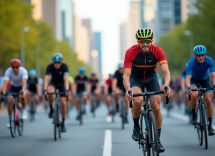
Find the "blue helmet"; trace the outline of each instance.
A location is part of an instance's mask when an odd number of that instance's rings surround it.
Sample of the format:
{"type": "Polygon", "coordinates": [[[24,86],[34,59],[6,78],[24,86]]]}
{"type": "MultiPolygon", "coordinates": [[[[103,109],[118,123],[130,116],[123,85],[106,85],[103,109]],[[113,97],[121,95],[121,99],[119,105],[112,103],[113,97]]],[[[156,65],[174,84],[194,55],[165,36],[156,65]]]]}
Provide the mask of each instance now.
{"type": "Polygon", "coordinates": [[[206,47],[202,45],[199,45],[195,46],[193,50],[194,54],[200,55],[201,54],[205,54],[207,51],[206,47]]]}
{"type": "Polygon", "coordinates": [[[63,59],[63,55],[59,53],[55,53],[52,58],[54,62],[61,62],[63,59]]]}
{"type": "Polygon", "coordinates": [[[110,72],[109,77],[113,77],[113,73],[112,75],[110,72]]]}
{"type": "Polygon", "coordinates": [[[84,67],[80,67],[79,69],[79,73],[82,74],[84,74],[86,70],[84,67]]]}
{"type": "Polygon", "coordinates": [[[33,69],[32,68],[29,72],[29,76],[36,76],[36,71],[33,69]]]}

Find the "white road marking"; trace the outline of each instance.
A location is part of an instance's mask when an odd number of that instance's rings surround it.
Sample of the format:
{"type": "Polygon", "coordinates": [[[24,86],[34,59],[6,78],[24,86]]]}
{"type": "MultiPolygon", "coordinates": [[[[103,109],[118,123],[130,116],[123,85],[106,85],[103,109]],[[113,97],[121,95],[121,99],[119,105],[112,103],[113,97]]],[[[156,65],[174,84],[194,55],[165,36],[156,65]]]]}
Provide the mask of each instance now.
{"type": "Polygon", "coordinates": [[[110,130],[105,130],[104,146],[103,149],[103,156],[111,156],[112,144],[112,131],[110,130]]]}

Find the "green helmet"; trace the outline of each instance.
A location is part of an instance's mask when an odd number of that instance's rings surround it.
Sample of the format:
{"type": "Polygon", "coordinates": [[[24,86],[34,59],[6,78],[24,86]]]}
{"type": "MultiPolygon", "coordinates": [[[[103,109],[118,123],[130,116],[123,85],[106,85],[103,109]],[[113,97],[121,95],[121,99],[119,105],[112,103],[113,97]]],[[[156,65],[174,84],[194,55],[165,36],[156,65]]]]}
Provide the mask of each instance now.
{"type": "Polygon", "coordinates": [[[144,28],[146,27],[142,28],[139,28],[136,33],[136,37],[137,41],[139,39],[149,38],[153,38],[153,31],[149,28],[144,28]]]}

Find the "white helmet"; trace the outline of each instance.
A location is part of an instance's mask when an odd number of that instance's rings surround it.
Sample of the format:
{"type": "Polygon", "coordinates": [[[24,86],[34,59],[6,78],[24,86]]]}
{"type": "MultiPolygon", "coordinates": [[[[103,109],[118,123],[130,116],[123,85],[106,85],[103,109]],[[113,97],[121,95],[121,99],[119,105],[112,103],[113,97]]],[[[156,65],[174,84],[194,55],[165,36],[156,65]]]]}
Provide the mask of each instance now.
{"type": "Polygon", "coordinates": [[[118,65],[119,68],[124,68],[124,62],[125,61],[121,60],[118,65]]]}

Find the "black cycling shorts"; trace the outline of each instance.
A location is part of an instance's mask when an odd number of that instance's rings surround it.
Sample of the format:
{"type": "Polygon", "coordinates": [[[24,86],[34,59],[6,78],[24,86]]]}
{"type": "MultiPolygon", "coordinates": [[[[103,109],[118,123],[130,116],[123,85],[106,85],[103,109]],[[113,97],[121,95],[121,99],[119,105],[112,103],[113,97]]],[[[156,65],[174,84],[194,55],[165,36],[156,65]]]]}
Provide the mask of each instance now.
{"type": "Polygon", "coordinates": [[[55,88],[55,92],[57,88],[59,91],[60,92],[64,92],[64,94],[60,94],[60,97],[66,97],[65,91],[65,87],[64,84],[56,84],[51,81],[49,82],[49,86],[54,86],[55,88]]]}
{"type": "Polygon", "coordinates": [[[131,76],[130,79],[130,85],[131,89],[133,87],[139,87],[142,91],[143,92],[144,92],[143,88],[145,84],[147,88],[147,91],[153,92],[154,91],[160,91],[160,87],[157,76],[153,76],[145,79],[141,79],[131,76]]]}
{"type": "MultiPolygon", "coordinates": [[[[191,86],[196,86],[197,88],[197,84],[199,84],[204,88],[208,88],[212,87],[212,82],[211,84],[210,78],[209,78],[205,80],[199,80],[191,78],[191,82],[190,80],[191,86]]],[[[209,92],[213,93],[213,91],[211,90],[207,90],[205,91],[204,92],[204,93],[209,92]]]]}

